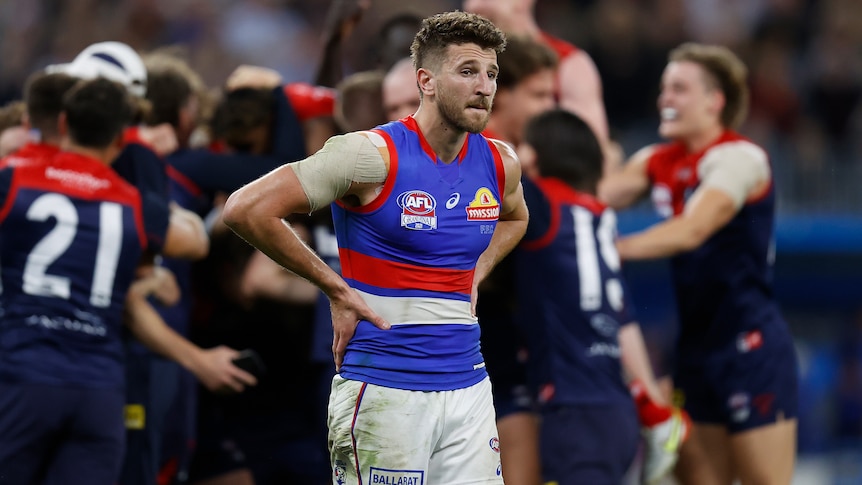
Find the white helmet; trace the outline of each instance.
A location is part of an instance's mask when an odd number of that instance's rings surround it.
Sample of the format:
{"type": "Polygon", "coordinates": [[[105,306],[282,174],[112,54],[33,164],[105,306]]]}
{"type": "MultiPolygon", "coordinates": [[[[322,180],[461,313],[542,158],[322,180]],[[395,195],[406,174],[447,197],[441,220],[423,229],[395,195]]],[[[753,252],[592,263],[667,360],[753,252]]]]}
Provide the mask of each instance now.
{"type": "Polygon", "coordinates": [[[146,94],[147,75],[146,68],[141,58],[136,51],[126,44],[114,41],[108,41],[92,44],[79,53],[71,63],[51,65],[46,68],[47,72],[62,72],[71,76],[83,79],[91,79],[99,77],[103,77],[122,84],[135,96],[142,97],[146,94]]]}

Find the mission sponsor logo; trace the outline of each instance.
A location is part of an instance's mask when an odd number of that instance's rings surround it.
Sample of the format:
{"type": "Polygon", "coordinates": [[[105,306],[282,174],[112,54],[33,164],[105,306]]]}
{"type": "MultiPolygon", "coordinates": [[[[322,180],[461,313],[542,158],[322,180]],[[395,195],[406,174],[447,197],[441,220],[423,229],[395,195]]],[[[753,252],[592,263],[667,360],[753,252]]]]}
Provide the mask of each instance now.
{"type": "Polygon", "coordinates": [[[437,228],[436,201],[433,196],[423,191],[413,190],[401,193],[397,199],[397,203],[401,210],[401,226],[413,230],[431,230],[437,228]]]}
{"type": "Polygon", "coordinates": [[[466,207],[467,221],[494,221],[499,219],[500,211],[500,205],[489,188],[482,187],[477,190],[473,199],[466,207]]]}
{"type": "Polygon", "coordinates": [[[394,470],[371,467],[370,472],[369,483],[381,485],[424,485],[424,470],[394,470]]]}

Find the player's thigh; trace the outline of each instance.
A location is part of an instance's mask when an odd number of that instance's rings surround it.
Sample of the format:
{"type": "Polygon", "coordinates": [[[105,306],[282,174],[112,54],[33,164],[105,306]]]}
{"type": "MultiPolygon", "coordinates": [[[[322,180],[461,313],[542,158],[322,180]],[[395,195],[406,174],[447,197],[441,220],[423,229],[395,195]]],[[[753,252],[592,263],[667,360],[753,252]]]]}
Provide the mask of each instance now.
{"type": "Polygon", "coordinates": [[[395,483],[393,479],[413,479],[405,482],[427,485],[428,468],[435,439],[440,432],[437,418],[442,415],[442,406],[438,398],[440,393],[409,391],[387,388],[334,376],[328,412],[330,458],[333,468],[333,483],[351,485],[362,483],[395,483]]]}
{"type": "Polygon", "coordinates": [[[730,440],[731,454],[738,477],[743,485],[786,485],[791,483],[795,462],[797,423],[795,419],[789,419],[731,435],[730,440]]]}
{"type": "Polygon", "coordinates": [[[503,477],[507,485],[536,485],[541,483],[541,472],[539,450],[538,418],[534,413],[521,411],[507,415],[497,420],[497,427],[499,435],[503,477]]]}
{"type": "Polygon", "coordinates": [[[61,485],[69,483],[70,477],[75,477],[75,483],[82,485],[99,485],[115,483],[119,476],[124,451],[125,429],[122,409],[126,398],[122,391],[84,391],[66,439],[57,449],[52,464],[48,470],[44,483],[48,485],[61,485]]]}
{"type": "Polygon", "coordinates": [[[561,485],[576,485],[588,483],[592,485],[615,485],[620,483],[633,460],[639,439],[639,426],[634,409],[630,406],[592,406],[561,406],[543,412],[540,432],[542,468],[545,482],[561,485]]]}
{"type": "Polygon", "coordinates": [[[441,412],[441,431],[435,443],[430,462],[428,478],[424,485],[460,485],[497,484],[502,485],[503,481],[500,454],[501,443],[498,437],[490,380],[486,378],[482,381],[467,388],[436,393],[443,397],[444,406],[441,412]]]}
{"type": "Polygon", "coordinates": [[[729,447],[730,445],[728,432],[725,426],[717,424],[694,423],[688,439],[681,447],[678,461],[675,470],[675,474],[681,485],[729,485],[734,475],[729,447]]]}

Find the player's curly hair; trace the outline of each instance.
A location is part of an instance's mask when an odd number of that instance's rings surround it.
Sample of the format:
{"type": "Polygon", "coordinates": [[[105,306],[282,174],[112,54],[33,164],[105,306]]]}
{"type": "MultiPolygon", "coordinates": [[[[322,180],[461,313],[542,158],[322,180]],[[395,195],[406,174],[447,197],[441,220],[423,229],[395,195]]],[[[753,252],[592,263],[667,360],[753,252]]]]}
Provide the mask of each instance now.
{"type": "Polygon", "coordinates": [[[747,116],[749,99],[749,91],[747,83],[747,68],[740,58],[729,49],[723,46],[701,44],[697,43],[684,43],[672,50],[669,55],[669,62],[687,61],[699,64],[708,74],[708,80],[714,87],[722,91],[725,97],[725,105],[720,116],[721,124],[727,128],[738,128],[747,116]]]}
{"type": "Polygon", "coordinates": [[[506,44],[506,35],[487,19],[476,14],[457,11],[453,11],[434,15],[423,20],[419,31],[414,38],[411,48],[411,55],[415,68],[434,66],[438,66],[448,45],[458,45],[470,43],[476,44],[483,49],[492,49],[498,54],[504,51],[506,44]]]}

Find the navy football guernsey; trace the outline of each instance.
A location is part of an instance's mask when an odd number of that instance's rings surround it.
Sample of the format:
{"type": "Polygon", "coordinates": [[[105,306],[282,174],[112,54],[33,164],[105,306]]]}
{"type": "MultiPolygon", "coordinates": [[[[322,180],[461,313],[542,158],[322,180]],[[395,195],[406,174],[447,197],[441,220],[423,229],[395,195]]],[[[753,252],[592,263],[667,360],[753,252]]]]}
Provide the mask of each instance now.
{"type": "Polygon", "coordinates": [[[0,378],[9,382],[39,383],[90,388],[117,389],[123,387],[123,352],[120,335],[123,305],[143,248],[146,244],[139,192],[107,166],[93,159],[72,153],[61,153],[48,164],[16,167],[0,171],[0,269],[2,276],[0,335],[0,378]]]}
{"type": "MultiPolygon", "coordinates": [[[[713,235],[698,249],[672,257],[672,272],[681,327],[679,352],[697,358],[705,348],[723,347],[737,339],[750,338],[757,329],[785,327],[772,293],[771,284],[773,231],[774,227],[774,191],[771,184],[767,191],[755,199],[748,200],[728,224],[713,235]]],[[[741,144],[747,149],[763,150],[733,131],[727,131],[705,150],[689,154],[681,143],[662,144],[648,161],[647,172],[653,184],[652,197],[660,216],[669,217],[682,213],[687,199],[699,186],[698,166],[711,149],[728,144],[741,144]]],[[[742,345],[760,345],[761,342],[741,342],[742,345]]]]}
{"type": "Polygon", "coordinates": [[[517,321],[527,336],[529,344],[529,380],[542,403],[570,405],[621,402],[628,404],[632,402],[622,378],[617,334],[620,327],[633,321],[627,289],[620,270],[620,259],[615,248],[616,228],[616,214],[592,196],[574,190],[558,179],[544,178],[536,181],[522,180],[530,217],[527,233],[515,253],[518,300],[517,321]]]}
{"type": "Polygon", "coordinates": [[[480,327],[470,311],[470,295],[476,261],[488,245],[498,220],[504,191],[505,175],[501,157],[495,146],[480,134],[469,134],[456,160],[447,165],[440,162],[412,117],[381,126],[369,135],[376,146],[387,146],[390,157],[389,173],[380,195],[366,206],[351,209],[337,202],[332,207],[343,277],[375,311],[392,324],[391,330],[379,330],[366,320],[360,322],[348,346],[341,373],[343,377],[388,387],[412,390],[451,390],[475,385],[487,376],[479,346],[480,327]]]}

